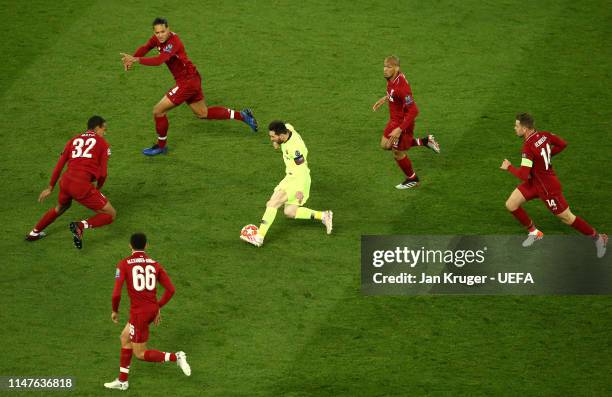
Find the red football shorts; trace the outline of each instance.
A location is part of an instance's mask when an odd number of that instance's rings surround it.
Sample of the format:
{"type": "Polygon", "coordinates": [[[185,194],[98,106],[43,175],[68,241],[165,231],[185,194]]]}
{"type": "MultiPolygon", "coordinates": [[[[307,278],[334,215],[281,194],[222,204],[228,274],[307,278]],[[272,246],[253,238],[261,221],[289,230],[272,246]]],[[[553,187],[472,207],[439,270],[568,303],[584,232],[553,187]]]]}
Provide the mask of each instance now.
{"type": "Polygon", "coordinates": [[[526,181],[517,187],[527,201],[534,199],[539,197],[545,204],[549,211],[556,215],[560,214],[569,207],[561,191],[551,192],[549,193],[539,192],[535,185],[530,181],[526,181]]]}
{"type": "Polygon", "coordinates": [[[152,310],[140,313],[130,313],[129,327],[130,341],[136,343],[143,343],[147,341],[149,336],[149,326],[154,320],[159,310],[157,309],[152,310]]]}
{"type": "Polygon", "coordinates": [[[61,206],[69,205],[72,199],[74,199],[82,205],[92,210],[97,211],[103,208],[109,200],[88,181],[73,179],[65,175],[60,180],[60,189],[58,201],[61,206]]]}
{"type": "Polygon", "coordinates": [[[177,106],[185,102],[189,104],[202,100],[204,97],[202,89],[201,80],[198,76],[188,80],[183,80],[179,82],[165,94],[171,102],[177,106]]]}
{"type": "MultiPolygon", "coordinates": [[[[413,139],[415,123],[414,124],[414,120],[406,129],[402,130],[400,137],[396,145],[391,146],[397,150],[404,151],[409,149],[413,144],[413,139]]],[[[399,127],[399,123],[393,121],[389,121],[384,131],[384,137],[388,138],[391,133],[395,128],[399,127]]]]}

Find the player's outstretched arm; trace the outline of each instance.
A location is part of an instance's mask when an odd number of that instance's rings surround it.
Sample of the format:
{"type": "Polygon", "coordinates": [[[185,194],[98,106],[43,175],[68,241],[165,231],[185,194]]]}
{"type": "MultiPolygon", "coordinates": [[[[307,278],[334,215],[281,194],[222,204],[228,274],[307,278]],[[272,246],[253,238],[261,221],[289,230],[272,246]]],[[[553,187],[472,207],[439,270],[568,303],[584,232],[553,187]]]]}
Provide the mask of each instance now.
{"type": "MultiPolygon", "coordinates": [[[[514,167],[508,159],[504,159],[500,167],[500,169],[508,171],[518,178],[524,181],[528,180],[531,169],[531,165],[522,164],[520,168],[514,167]]],[[[524,159],[525,162],[529,162],[532,160],[524,159]]]]}
{"type": "Polygon", "coordinates": [[[121,298],[121,292],[122,288],[125,278],[125,276],[122,265],[123,261],[122,261],[117,265],[115,279],[115,283],[112,296],[112,309],[111,320],[116,323],[118,320],[118,311],[121,298]]]}
{"type": "Polygon", "coordinates": [[[49,187],[45,189],[40,193],[38,198],[38,202],[41,203],[50,195],[51,195],[53,188],[54,187],[50,186],[49,187]]]}
{"type": "Polygon", "coordinates": [[[131,69],[134,63],[138,63],[138,58],[128,54],[124,53],[119,53],[122,57],[122,62],[124,66],[124,70],[127,71],[131,69]]]}
{"type": "Polygon", "coordinates": [[[377,101],[376,102],[372,107],[373,112],[374,111],[377,111],[388,99],[388,98],[385,94],[385,96],[381,98],[377,101]]]}
{"type": "MultiPolygon", "coordinates": [[[[70,145],[72,141],[69,141],[66,145],[53,171],[49,185],[50,190],[52,191],[57,182],[68,159],[69,154],[71,151],[70,145]]],[[[48,189],[45,189],[39,197],[39,202],[43,193],[48,189]]],[[[43,198],[41,199],[47,198],[48,194],[43,198]]]]}

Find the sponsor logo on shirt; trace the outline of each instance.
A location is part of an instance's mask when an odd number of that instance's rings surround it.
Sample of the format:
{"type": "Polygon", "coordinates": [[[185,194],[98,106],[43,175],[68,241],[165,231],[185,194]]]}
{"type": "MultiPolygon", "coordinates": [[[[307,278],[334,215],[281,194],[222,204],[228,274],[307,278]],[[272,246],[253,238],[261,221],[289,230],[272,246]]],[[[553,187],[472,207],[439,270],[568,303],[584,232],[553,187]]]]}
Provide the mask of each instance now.
{"type": "Polygon", "coordinates": [[[173,45],[172,44],[168,44],[164,49],[164,52],[170,53],[173,47],[173,45]]]}
{"type": "Polygon", "coordinates": [[[408,94],[405,98],[405,101],[406,105],[409,105],[413,103],[413,98],[409,95],[408,94]]]}

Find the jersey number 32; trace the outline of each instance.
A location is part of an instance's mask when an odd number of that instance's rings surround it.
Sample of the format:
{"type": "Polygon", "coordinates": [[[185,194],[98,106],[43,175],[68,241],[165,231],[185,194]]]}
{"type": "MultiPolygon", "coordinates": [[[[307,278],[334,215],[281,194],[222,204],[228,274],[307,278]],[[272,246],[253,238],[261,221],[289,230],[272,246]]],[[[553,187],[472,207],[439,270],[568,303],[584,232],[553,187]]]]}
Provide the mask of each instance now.
{"type": "Polygon", "coordinates": [[[86,141],[81,138],[76,138],[73,142],[72,158],[92,158],[91,150],[92,150],[96,143],[96,138],[88,138],[86,141]],[[84,149],[85,146],[85,151],[84,149]]]}

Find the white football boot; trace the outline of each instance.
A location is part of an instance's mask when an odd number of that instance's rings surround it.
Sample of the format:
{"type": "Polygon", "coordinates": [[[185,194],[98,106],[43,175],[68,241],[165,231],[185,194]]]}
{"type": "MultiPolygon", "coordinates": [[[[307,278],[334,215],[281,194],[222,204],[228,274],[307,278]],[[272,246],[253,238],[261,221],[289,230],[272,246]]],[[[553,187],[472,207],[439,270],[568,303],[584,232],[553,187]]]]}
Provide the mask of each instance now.
{"type": "Polygon", "coordinates": [[[427,147],[428,147],[436,153],[439,154],[440,152],[440,147],[436,140],[435,139],[434,135],[428,135],[428,140],[427,147]]]}
{"type": "Polygon", "coordinates": [[[176,353],[177,360],[177,364],[182,370],[186,376],[190,376],[191,374],[191,370],[190,366],[187,361],[185,352],[181,351],[180,351],[176,353]]]}
{"type": "Polygon", "coordinates": [[[605,234],[599,234],[597,239],[595,242],[596,247],[597,251],[597,256],[598,258],[602,258],[605,254],[606,252],[606,248],[608,240],[608,236],[605,234]]]}
{"type": "Polygon", "coordinates": [[[330,210],[328,210],[323,212],[321,221],[326,227],[326,231],[328,235],[332,233],[333,225],[333,212],[330,210]]]}
{"type": "Polygon", "coordinates": [[[109,389],[126,390],[128,389],[129,385],[128,381],[123,382],[118,379],[113,380],[115,381],[104,383],[104,387],[109,389]]]}
{"type": "Polygon", "coordinates": [[[544,235],[544,233],[537,229],[533,232],[529,233],[527,238],[522,242],[522,246],[525,247],[529,247],[534,244],[534,242],[538,241],[542,239],[544,235]]]}
{"type": "Polygon", "coordinates": [[[419,180],[418,176],[415,175],[414,177],[410,178],[408,178],[403,182],[395,186],[396,189],[402,190],[414,188],[418,186],[419,184],[419,180]]]}

